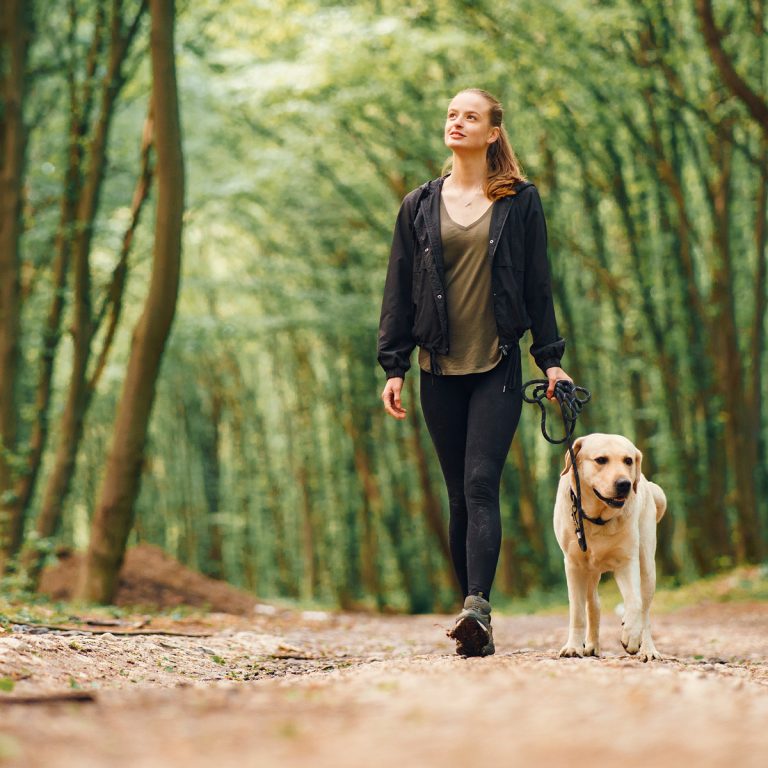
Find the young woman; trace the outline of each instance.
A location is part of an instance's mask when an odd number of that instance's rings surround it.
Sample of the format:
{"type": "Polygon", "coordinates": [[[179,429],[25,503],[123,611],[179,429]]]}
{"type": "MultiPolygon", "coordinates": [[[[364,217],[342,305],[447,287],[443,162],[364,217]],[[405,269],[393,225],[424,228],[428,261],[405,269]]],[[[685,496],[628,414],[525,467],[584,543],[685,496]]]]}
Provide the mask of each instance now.
{"type": "Polygon", "coordinates": [[[520,417],[522,402],[519,339],[529,327],[533,333],[532,356],[550,381],[546,396],[552,400],[557,379],[571,380],[559,365],[566,344],[558,334],[551,293],[544,214],[536,186],[525,180],[502,123],[503,111],[500,102],[482,89],[468,89],[457,94],[448,105],[443,141],[452,152],[451,172],[410,192],[403,201],[396,223],[384,293],[378,340],[378,359],[388,377],[382,396],[386,412],[398,420],[406,417],[400,393],[414,346],[419,345],[420,395],[423,413],[438,456],[447,487],[450,507],[449,538],[452,560],[464,597],[464,607],[449,634],[457,641],[457,654],[483,657],[494,653],[489,600],[501,544],[499,493],[501,473],[520,417]]]}

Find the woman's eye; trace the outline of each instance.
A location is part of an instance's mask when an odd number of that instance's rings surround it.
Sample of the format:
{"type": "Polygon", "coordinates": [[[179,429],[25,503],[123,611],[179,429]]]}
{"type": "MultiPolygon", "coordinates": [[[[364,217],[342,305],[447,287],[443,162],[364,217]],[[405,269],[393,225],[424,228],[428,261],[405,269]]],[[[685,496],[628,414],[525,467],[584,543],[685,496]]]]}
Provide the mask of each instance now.
{"type": "Polygon", "coordinates": [[[606,464],[608,460],[607,457],[601,456],[602,457],[598,457],[595,459],[596,463],[601,464],[601,465],[606,464]]]}

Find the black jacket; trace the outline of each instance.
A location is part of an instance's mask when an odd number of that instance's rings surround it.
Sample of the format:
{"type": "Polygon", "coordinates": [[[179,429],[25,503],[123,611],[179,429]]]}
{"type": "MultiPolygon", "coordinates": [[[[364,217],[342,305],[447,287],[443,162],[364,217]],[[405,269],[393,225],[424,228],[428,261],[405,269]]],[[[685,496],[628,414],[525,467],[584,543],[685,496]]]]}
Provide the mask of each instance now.
{"type": "MultiPolygon", "coordinates": [[[[378,338],[378,359],[388,378],[403,377],[410,366],[410,355],[417,344],[433,354],[449,355],[449,335],[439,217],[443,177],[428,182],[408,194],[403,201],[396,222],[384,292],[378,338]]],[[[559,365],[566,343],[558,334],[551,291],[547,249],[547,232],[542,204],[536,187],[531,182],[518,182],[515,194],[494,201],[490,228],[488,254],[492,269],[493,308],[502,352],[506,355],[528,328],[532,328],[533,342],[529,350],[541,370],[559,365]]]]}

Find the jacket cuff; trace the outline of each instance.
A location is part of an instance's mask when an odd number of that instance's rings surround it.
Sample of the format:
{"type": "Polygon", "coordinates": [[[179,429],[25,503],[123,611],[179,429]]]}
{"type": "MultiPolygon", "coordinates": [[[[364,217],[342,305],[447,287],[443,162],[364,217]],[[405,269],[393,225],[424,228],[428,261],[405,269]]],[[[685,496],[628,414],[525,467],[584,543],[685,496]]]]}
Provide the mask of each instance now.
{"type": "Polygon", "coordinates": [[[538,363],[538,364],[543,373],[546,375],[546,370],[551,367],[561,367],[561,360],[558,358],[549,358],[538,363]]]}
{"type": "Polygon", "coordinates": [[[386,371],[386,379],[388,380],[396,377],[405,379],[406,370],[401,368],[397,368],[395,369],[391,369],[386,371]]]}

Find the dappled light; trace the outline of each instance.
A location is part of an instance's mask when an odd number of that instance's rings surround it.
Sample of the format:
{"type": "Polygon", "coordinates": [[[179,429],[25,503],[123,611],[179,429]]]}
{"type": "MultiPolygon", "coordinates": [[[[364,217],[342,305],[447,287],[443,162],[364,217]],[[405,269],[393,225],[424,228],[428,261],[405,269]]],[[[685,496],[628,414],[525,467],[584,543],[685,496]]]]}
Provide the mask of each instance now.
{"type": "MultiPolygon", "coordinates": [[[[756,765],[765,752],[768,508],[767,306],[768,302],[768,4],[702,0],[685,3],[619,0],[494,1],[168,0],[6,0],[0,32],[0,765],[209,765],[245,764],[320,765],[465,765],[461,725],[472,727],[471,761],[579,765],[592,755],[591,724],[601,723],[601,761],[631,765],[756,765]],[[644,551],[643,572],[619,578],[630,598],[658,578],[653,613],[655,653],[645,665],[619,642],[639,610],[604,576],[602,627],[590,644],[573,608],[587,584],[564,570],[594,555],[571,547],[571,507],[552,522],[567,446],[542,439],[539,409],[506,397],[516,385],[542,376],[541,365],[561,368],[592,395],[573,435],[622,434],[642,457],[648,521],[665,504],[657,523],[627,544],[644,551]],[[439,308],[445,265],[415,254],[449,237],[418,205],[441,200],[457,233],[481,224],[476,297],[463,318],[485,318],[483,351],[465,371],[432,331],[454,313],[439,308]],[[469,462],[446,472],[450,450],[466,450],[461,397],[436,390],[448,380],[488,373],[500,398],[477,432],[515,438],[496,464],[500,503],[474,539],[448,522],[468,500],[482,508],[490,481],[469,462]],[[451,98],[482,88],[500,100],[520,182],[489,199],[486,186],[461,185],[461,151],[488,151],[480,132],[444,132],[451,98]],[[377,365],[377,344],[387,346],[385,279],[403,264],[393,316],[421,348],[377,365]],[[470,621],[467,659],[456,655],[454,618],[467,597],[470,621]],[[383,368],[402,383],[395,420],[382,408],[383,368]],[[454,563],[484,562],[482,590],[454,563]],[[406,196],[446,172],[453,161],[447,187],[406,196]],[[494,247],[494,213],[504,209],[504,248],[494,247]],[[693,722],[701,738],[685,745],[678,738],[693,722]]],[[[638,470],[604,505],[617,512],[642,483],[638,470]]],[[[551,430],[560,428],[558,403],[543,400],[551,430]]],[[[588,519],[582,522],[588,543],[603,536],[588,519]]],[[[593,619],[599,579],[588,582],[593,619]]],[[[449,268],[471,251],[450,251],[449,268]]]]}

